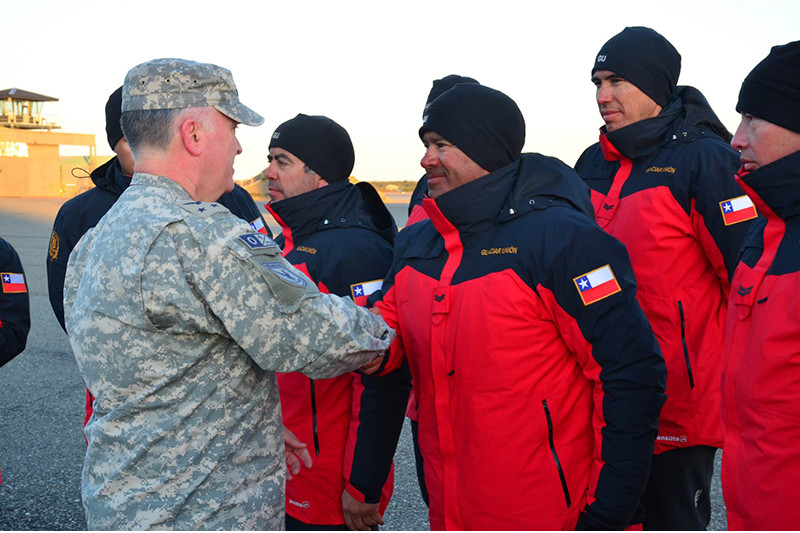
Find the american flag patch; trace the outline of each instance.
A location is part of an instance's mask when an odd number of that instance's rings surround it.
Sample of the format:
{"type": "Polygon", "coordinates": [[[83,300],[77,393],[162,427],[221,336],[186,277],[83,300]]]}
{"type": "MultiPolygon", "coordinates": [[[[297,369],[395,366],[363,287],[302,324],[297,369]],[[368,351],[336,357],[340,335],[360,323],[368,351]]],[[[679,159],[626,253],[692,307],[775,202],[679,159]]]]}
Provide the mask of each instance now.
{"type": "Polygon", "coordinates": [[[749,196],[744,195],[742,196],[726,200],[719,203],[723,218],[724,223],[726,226],[753,219],[757,217],[757,211],[749,196]]]}
{"type": "Polygon", "coordinates": [[[614,275],[610,265],[606,265],[601,267],[573,279],[579,294],[585,306],[587,306],[614,294],[621,292],[620,286],[614,275]]]}

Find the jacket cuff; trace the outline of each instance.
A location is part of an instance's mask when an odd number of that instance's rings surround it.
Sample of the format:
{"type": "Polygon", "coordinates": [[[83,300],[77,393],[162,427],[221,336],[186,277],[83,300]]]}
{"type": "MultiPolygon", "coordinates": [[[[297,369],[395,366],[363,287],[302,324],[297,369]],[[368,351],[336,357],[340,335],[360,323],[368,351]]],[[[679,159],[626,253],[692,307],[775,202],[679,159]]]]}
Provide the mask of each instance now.
{"type": "Polygon", "coordinates": [[[379,491],[377,495],[373,498],[369,497],[360,491],[355,487],[348,481],[345,481],[344,488],[346,492],[360,503],[375,504],[380,503],[381,492],[379,491]]]}

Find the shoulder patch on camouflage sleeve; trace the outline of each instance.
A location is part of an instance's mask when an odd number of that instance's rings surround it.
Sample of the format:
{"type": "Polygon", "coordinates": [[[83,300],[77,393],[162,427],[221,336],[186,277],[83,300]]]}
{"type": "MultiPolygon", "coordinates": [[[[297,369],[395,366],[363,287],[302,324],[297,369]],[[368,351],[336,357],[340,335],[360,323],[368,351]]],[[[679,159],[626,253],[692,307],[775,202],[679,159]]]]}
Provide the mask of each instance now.
{"type": "Polygon", "coordinates": [[[266,235],[256,232],[238,235],[227,242],[227,248],[238,258],[251,264],[265,282],[272,294],[278,300],[278,308],[281,312],[288,313],[293,312],[302,300],[319,292],[316,286],[304,275],[282,257],[280,249],[276,243],[266,235]]]}
{"type": "Polygon", "coordinates": [[[264,234],[257,232],[255,233],[250,233],[241,235],[236,237],[241,241],[249,248],[252,250],[263,249],[277,245],[274,241],[264,234]]]}
{"type": "Polygon", "coordinates": [[[226,207],[218,203],[198,202],[191,202],[180,204],[182,208],[196,216],[206,218],[220,212],[224,212],[228,211],[226,207]]]}
{"type": "Polygon", "coordinates": [[[301,272],[287,262],[279,255],[271,258],[263,254],[257,254],[250,257],[249,261],[255,266],[266,283],[269,287],[270,291],[279,303],[278,310],[284,313],[293,313],[304,299],[318,294],[317,286],[301,272]]]}
{"type": "Polygon", "coordinates": [[[285,282],[296,287],[305,287],[309,285],[308,281],[296,269],[288,267],[279,261],[262,261],[260,264],[261,270],[266,269],[285,282]]]}
{"type": "Polygon", "coordinates": [[[245,260],[249,260],[251,256],[256,255],[278,256],[281,255],[280,249],[274,241],[266,235],[256,232],[252,232],[239,235],[228,241],[227,246],[238,258],[245,260]]]}

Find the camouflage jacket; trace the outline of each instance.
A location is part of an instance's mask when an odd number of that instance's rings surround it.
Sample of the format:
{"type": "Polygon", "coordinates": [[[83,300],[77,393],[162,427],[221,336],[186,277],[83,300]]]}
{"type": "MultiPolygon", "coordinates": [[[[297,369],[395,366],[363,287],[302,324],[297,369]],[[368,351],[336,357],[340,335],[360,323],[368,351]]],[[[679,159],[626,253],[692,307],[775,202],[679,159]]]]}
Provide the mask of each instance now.
{"type": "Polygon", "coordinates": [[[180,185],[159,175],[135,174],[131,185],[98,225],[84,236],[70,257],[65,286],[65,316],[71,344],[83,379],[95,397],[94,414],[85,428],[88,446],[82,479],[82,494],[89,529],[283,529],[285,460],[279,398],[274,372],[300,371],[314,378],[329,378],[362,366],[390,344],[394,334],[381,320],[348,300],[319,293],[314,284],[282,258],[278,246],[265,235],[258,233],[219,204],[194,202],[180,185]]]}

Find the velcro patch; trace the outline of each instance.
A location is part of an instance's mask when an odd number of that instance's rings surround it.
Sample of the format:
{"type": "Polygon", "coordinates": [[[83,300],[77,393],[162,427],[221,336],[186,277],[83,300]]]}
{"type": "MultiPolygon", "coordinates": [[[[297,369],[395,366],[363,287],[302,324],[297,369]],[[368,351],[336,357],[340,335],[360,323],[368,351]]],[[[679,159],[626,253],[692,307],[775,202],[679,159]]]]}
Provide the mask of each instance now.
{"type": "Polygon", "coordinates": [[[196,201],[198,202],[190,202],[181,204],[182,208],[199,217],[206,218],[214,214],[221,212],[228,211],[226,207],[218,203],[211,203],[196,201]]]}
{"type": "Polygon", "coordinates": [[[241,235],[237,238],[240,240],[252,250],[262,249],[275,246],[274,241],[264,234],[256,232],[258,233],[250,233],[241,235]]]}
{"type": "Polygon", "coordinates": [[[281,262],[262,262],[261,265],[269,270],[279,278],[289,284],[299,287],[306,287],[308,282],[281,262]]]}

